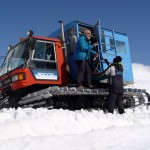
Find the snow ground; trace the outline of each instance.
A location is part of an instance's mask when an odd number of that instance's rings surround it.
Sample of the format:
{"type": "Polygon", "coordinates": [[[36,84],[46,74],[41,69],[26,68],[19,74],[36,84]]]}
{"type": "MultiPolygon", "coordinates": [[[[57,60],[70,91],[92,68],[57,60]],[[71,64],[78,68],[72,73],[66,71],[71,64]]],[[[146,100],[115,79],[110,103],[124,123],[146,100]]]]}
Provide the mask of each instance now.
{"type": "MultiPolygon", "coordinates": [[[[29,108],[27,109],[23,109],[19,108],[18,110],[10,109],[4,109],[0,111],[0,150],[66,150],[109,150],[107,149],[116,150],[150,150],[150,107],[148,109],[144,106],[132,110],[130,109],[126,109],[126,113],[120,116],[116,111],[113,115],[111,114],[105,114],[100,110],[94,110],[88,111],[84,110],[78,111],[60,110],[34,109],[29,108]]],[[[149,78],[150,74],[150,67],[139,64],[133,64],[134,77],[135,81],[135,87],[146,89],[150,94],[150,82],[149,78]],[[144,79],[142,78],[144,72],[144,79]]]]}

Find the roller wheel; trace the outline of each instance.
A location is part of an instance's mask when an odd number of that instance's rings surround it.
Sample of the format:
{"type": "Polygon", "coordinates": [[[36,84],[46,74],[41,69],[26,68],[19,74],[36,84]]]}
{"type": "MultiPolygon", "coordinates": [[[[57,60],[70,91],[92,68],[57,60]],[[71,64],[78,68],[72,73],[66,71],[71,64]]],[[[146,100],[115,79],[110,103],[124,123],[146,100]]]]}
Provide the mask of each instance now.
{"type": "Polygon", "coordinates": [[[18,107],[18,103],[20,100],[20,98],[18,96],[14,95],[10,95],[8,100],[9,104],[10,107],[13,108],[17,109],[18,107]]]}
{"type": "Polygon", "coordinates": [[[90,102],[87,97],[84,97],[82,96],[78,98],[75,102],[75,108],[76,110],[85,109],[89,109],[90,107],[90,102]]]}

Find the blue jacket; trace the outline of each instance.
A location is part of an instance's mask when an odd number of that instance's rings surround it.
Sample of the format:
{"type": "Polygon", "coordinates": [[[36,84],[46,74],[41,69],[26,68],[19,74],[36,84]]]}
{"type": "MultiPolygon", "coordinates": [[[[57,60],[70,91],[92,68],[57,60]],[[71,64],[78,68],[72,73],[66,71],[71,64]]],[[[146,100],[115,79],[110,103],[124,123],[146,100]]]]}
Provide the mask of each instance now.
{"type": "Polygon", "coordinates": [[[96,53],[96,52],[92,50],[93,46],[90,41],[87,41],[85,36],[81,36],[78,40],[78,41],[75,48],[74,55],[74,60],[88,60],[90,58],[90,54],[95,55],[96,53]]]}

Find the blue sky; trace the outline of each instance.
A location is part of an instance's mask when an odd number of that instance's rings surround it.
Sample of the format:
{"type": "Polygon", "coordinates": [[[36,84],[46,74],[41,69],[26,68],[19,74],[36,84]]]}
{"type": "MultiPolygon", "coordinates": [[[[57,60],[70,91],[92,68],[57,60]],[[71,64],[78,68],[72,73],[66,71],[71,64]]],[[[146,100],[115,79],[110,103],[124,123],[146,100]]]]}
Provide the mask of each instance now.
{"type": "Polygon", "coordinates": [[[101,21],[101,26],[109,29],[113,29],[117,31],[125,33],[128,35],[131,52],[132,62],[135,63],[139,63],[150,66],[150,60],[149,62],[150,52],[150,1],[148,0],[105,0],[68,0],[56,0],[52,1],[48,0],[40,0],[42,1],[34,0],[23,0],[25,1],[17,0],[0,0],[0,56],[6,54],[8,45],[14,45],[19,41],[20,37],[26,37],[26,33],[28,29],[32,29],[36,35],[48,36],[52,32],[58,28],[59,28],[58,20],[62,20],[65,24],[75,20],[91,24],[95,24],[99,18],[101,21]]]}

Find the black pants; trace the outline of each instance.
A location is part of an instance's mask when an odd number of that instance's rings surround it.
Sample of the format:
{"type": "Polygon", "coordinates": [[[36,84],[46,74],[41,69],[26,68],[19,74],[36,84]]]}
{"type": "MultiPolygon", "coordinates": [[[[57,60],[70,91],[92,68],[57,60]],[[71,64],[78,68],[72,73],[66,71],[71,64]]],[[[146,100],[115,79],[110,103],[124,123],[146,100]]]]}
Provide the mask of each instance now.
{"type": "Polygon", "coordinates": [[[110,90],[109,93],[109,97],[107,106],[108,110],[108,112],[113,113],[116,106],[117,106],[119,113],[122,114],[124,113],[123,100],[123,92],[119,93],[117,93],[113,91],[110,90]]]}
{"type": "Polygon", "coordinates": [[[87,83],[87,85],[91,85],[91,70],[87,60],[80,60],[76,61],[76,62],[78,66],[78,70],[79,68],[78,72],[77,81],[78,86],[82,85],[83,80],[84,76],[87,83]]]}

